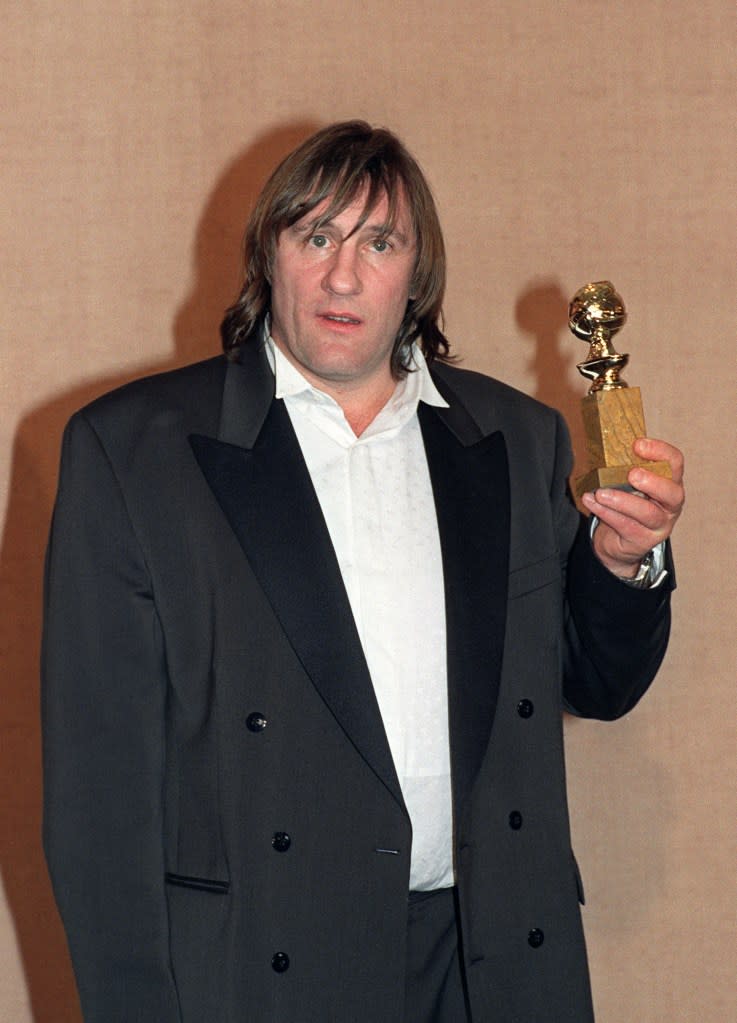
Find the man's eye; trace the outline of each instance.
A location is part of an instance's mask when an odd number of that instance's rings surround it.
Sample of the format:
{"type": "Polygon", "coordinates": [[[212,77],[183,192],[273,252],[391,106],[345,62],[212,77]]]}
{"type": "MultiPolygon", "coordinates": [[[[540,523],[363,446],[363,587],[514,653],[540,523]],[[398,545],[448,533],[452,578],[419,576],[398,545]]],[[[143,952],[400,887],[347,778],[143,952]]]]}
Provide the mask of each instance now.
{"type": "Polygon", "coordinates": [[[375,251],[380,252],[384,252],[389,250],[391,246],[386,238],[378,238],[373,241],[373,247],[375,251]]]}
{"type": "Polygon", "coordinates": [[[315,234],[310,237],[309,241],[311,245],[317,248],[324,248],[328,244],[328,240],[326,236],[321,234],[315,234]]]}

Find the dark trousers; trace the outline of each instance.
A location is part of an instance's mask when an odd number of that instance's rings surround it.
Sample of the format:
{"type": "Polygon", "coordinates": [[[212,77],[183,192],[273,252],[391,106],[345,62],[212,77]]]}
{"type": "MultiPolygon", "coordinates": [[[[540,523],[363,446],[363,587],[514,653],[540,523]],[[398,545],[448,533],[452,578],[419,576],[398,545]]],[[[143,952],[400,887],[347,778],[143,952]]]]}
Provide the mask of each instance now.
{"type": "Polygon", "coordinates": [[[443,889],[431,892],[410,892],[408,907],[406,991],[404,1023],[472,1023],[466,993],[461,957],[456,894],[455,889],[443,889]]]}

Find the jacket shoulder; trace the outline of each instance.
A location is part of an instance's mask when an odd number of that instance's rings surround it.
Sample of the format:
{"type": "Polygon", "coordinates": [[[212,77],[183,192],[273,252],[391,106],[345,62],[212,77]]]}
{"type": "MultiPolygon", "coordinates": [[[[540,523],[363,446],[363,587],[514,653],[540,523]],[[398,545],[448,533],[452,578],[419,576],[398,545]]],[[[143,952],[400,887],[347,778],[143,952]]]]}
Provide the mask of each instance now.
{"type": "Polygon", "coordinates": [[[523,425],[526,421],[532,428],[554,429],[554,421],[561,417],[556,410],[519,390],[497,379],[478,372],[443,363],[434,363],[432,369],[456,394],[484,430],[497,429],[501,422],[523,425]]]}
{"type": "Polygon", "coordinates": [[[212,358],[176,369],[150,375],[134,380],[100,396],[78,411],[72,419],[83,418],[102,436],[143,430],[159,422],[177,420],[190,432],[205,431],[217,425],[227,364],[224,355],[212,358]]]}

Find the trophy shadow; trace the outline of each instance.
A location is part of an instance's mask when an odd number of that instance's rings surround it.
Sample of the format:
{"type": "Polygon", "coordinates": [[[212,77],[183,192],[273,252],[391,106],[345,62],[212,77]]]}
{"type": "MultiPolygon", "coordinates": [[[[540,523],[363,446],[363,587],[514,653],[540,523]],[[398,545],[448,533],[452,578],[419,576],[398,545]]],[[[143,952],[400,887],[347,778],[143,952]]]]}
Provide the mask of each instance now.
{"type": "Polygon", "coordinates": [[[524,333],[529,336],[534,346],[526,367],[533,373],[536,382],[532,395],[540,401],[561,411],[569,429],[574,455],[574,477],[585,468],[585,439],[580,410],[580,401],[584,392],[575,388],[570,382],[575,364],[575,349],[568,328],[568,301],[559,282],[550,276],[532,279],[522,290],[515,305],[515,316],[517,324],[524,333]]]}

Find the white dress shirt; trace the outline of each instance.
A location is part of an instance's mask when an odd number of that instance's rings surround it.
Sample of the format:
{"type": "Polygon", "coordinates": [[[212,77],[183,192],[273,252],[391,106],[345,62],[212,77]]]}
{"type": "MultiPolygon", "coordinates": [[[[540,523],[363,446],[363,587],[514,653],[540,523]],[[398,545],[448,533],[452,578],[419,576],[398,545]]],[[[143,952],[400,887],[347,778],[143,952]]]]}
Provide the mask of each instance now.
{"type": "Polygon", "coordinates": [[[284,400],[310,474],[332,540],[375,691],[400,785],[413,827],[410,889],[425,890],[453,885],[452,814],[448,717],[445,606],[441,555],[434,501],[417,410],[419,402],[448,407],[433,383],[420,350],[413,350],[414,370],[397,384],[391,399],[359,438],[354,434],[337,402],[309,382],[268,338],[267,353],[275,374],[276,397],[284,400]]]}

